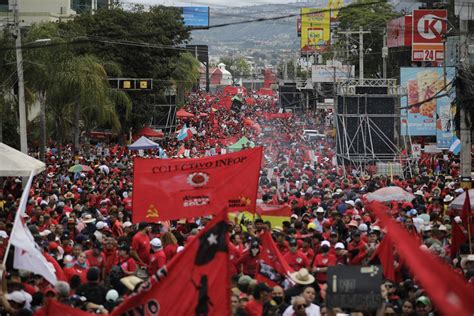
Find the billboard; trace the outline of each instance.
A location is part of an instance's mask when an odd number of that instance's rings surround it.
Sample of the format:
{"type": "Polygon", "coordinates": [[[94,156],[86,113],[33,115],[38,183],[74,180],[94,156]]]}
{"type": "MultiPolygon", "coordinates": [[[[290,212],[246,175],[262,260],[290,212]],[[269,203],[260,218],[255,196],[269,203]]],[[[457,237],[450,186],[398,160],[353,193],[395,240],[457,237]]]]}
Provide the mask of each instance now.
{"type": "Polygon", "coordinates": [[[387,47],[391,48],[395,47],[399,47],[410,46],[412,42],[412,16],[407,15],[387,22],[387,47]]]}
{"type": "MultiPolygon", "coordinates": [[[[453,119],[449,116],[451,103],[450,97],[444,97],[436,98],[437,95],[443,94],[444,82],[443,68],[433,67],[415,68],[401,67],[400,84],[407,89],[407,96],[401,97],[401,134],[412,136],[437,136],[438,144],[444,148],[447,141],[448,135],[450,132],[449,141],[452,141],[453,123],[453,119]]],[[[446,81],[449,83],[455,76],[455,67],[448,67],[446,81]]]]}
{"type": "Polygon", "coordinates": [[[325,65],[312,65],[312,82],[316,83],[321,82],[319,83],[328,82],[334,82],[334,79],[348,79],[354,77],[355,66],[351,65],[339,65],[335,66],[325,65]]]}
{"type": "Polygon", "coordinates": [[[330,42],[330,28],[331,14],[330,10],[325,9],[321,9],[301,8],[301,45],[300,47],[302,52],[322,52],[328,49],[330,42]]]}
{"type": "Polygon", "coordinates": [[[447,10],[430,10],[425,9],[423,10],[413,10],[412,39],[412,61],[418,62],[427,61],[444,61],[443,44],[443,35],[446,34],[447,25],[447,10]]]}
{"type": "Polygon", "coordinates": [[[182,15],[185,25],[192,28],[209,28],[209,6],[193,6],[191,7],[181,7],[182,15]]]}

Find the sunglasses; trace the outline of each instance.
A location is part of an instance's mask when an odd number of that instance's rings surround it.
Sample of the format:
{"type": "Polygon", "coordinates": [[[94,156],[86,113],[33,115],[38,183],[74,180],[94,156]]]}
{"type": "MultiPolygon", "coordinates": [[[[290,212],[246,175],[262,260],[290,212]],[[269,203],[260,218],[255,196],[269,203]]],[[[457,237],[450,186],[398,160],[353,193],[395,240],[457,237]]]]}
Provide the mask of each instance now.
{"type": "Polygon", "coordinates": [[[308,307],[308,305],[304,304],[298,304],[300,305],[296,305],[296,309],[301,310],[299,309],[304,309],[308,307]]]}

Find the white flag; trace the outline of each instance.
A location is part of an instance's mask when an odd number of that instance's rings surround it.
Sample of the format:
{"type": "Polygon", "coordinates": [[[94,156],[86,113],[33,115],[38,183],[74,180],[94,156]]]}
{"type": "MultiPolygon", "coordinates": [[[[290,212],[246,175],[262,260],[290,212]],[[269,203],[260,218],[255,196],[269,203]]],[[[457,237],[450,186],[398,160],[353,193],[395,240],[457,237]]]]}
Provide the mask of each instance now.
{"type": "Polygon", "coordinates": [[[33,177],[33,172],[29,178],[28,182],[23,191],[19,208],[16,215],[14,225],[11,233],[10,242],[14,247],[15,245],[14,268],[29,271],[42,276],[49,282],[54,285],[57,281],[54,268],[51,263],[49,263],[43,255],[41,250],[35,242],[33,236],[27,227],[23,219],[25,214],[26,206],[33,177]]]}

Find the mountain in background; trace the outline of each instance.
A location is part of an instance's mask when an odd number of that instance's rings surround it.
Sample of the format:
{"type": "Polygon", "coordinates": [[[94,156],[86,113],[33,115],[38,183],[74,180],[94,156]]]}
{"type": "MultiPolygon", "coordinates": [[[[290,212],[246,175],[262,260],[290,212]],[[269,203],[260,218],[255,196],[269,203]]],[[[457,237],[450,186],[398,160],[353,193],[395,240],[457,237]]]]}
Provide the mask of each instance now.
{"type": "MultiPolygon", "coordinates": [[[[208,30],[197,30],[192,32],[192,44],[208,44],[211,56],[228,56],[234,54],[251,55],[255,53],[265,55],[270,58],[281,57],[285,55],[295,55],[299,50],[300,40],[297,36],[297,17],[293,16],[285,19],[262,21],[212,28],[208,30]]],[[[215,25],[238,22],[256,19],[298,14],[303,7],[323,8],[327,6],[327,0],[316,0],[312,1],[284,4],[267,4],[243,7],[210,8],[210,26],[215,25]]],[[[410,0],[391,0],[397,10],[405,9],[410,10],[418,7],[418,3],[410,0]]],[[[346,5],[352,1],[345,0],[346,5]]]]}

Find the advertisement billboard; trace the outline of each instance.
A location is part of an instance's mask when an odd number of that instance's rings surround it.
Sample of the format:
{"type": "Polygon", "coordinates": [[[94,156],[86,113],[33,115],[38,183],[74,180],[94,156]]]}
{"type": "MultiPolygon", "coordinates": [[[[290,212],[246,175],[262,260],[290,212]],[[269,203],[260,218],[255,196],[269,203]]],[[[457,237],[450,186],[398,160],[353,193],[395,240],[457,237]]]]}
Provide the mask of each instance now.
{"type": "Polygon", "coordinates": [[[412,42],[412,16],[404,16],[387,22],[387,47],[391,48],[395,47],[399,47],[410,46],[412,42]]]}
{"type": "Polygon", "coordinates": [[[443,42],[443,35],[446,34],[447,24],[447,10],[428,10],[414,10],[413,13],[412,60],[417,62],[428,61],[444,61],[443,42]]]}
{"type": "MultiPolygon", "coordinates": [[[[437,136],[438,144],[444,148],[446,143],[452,139],[453,127],[453,119],[450,115],[451,107],[451,98],[447,96],[437,98],[437,96],[444,94],[444,77],[442,68],[433,67],[415,68],[402,67],[400,75],[400,84],[407,89],[407,96],[401,97],[401,134],[412,136],[437,136]]],[[[455,67],[448,67],[446,79],[447,83],[451,82],[455,75],[455,67]]]]}
{"type": "Polygon", "coordinates": [[[354,77],[355,66],[351,65],[340,65],[336,66],[324,65],[312,65],[312,82],[317,83],[330,82],[334,82],[334,79],[348,79],[354,77]]]}
{"type": "Polygon", "coordinates": [[[330,42],[330,23],[331,17],[330,10],[323,9],[301,8],[301,45],[300,47],[302,52],[322,52],[328,49],[330,42]]]}
{"type": "Polygon", "coordinates": [[[209,28],[209,6],[194,6],[192,7],[181,7],[184,23],[185,25],[192,28],[209,28]]]}

